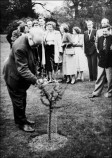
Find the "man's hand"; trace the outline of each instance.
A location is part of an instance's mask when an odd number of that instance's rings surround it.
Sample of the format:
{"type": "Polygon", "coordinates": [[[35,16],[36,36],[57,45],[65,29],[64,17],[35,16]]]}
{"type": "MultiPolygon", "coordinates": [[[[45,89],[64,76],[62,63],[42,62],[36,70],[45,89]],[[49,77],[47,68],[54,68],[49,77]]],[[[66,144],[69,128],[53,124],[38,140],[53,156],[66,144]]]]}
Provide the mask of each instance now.
{"type": "Polygon", "coordinates": [[[99,50],[97,48],[97,52],[99,55],[99,50]]]}
{"type": "Polygon", "coordinates": [[[42,79],[37,79],[36,84],[37,85],[45,83],[44,82],[44,80],[42,79]]]}

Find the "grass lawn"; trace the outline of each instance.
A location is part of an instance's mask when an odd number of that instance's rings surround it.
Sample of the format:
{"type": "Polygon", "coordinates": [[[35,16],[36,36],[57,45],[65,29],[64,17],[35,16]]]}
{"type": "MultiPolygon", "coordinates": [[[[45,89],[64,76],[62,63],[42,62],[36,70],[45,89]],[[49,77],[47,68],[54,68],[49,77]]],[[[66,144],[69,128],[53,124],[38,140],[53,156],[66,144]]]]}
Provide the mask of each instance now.
{"type": "MultiPolygon", "coordinates": [[[[26,113],[28,118],[30,118],[36,122],[35,127],[35,133],[26,133],[18,129],[18,127],[14,124],[13,115],[13,110],[12,105],[2,74],[3,63],[8,56],[10,49],[9,45],[5,39],[5,35],[1,35],[0,42],[1,57],[0,61],[1,65],[1,92],[0,121],[0,152],[1,158],[93,158],[111,158],[112,138],[112,98],[105,98],[104,93],[106,92],[107,86],[106,84],[100,97],[91,99],[87,97],[94,89],[95,82],[88,82],[88,71],[85,72],[85,80],[83,83],[79,82],[73,85],[68,85],[62,100],[64,107],[58,110],[58,133],[68,138],[68,142],[65,147],[57,151],[47,152],[46,151],[40,152],[32,152],[28,145],[29,141],[36,136],[44,134],[47,132],[47,115],[48,111],[46,107],[41,103],[40,98],[40,90],[32,85],[27,92],[27,106],[26,113]]],[[[62,87],[67,86],[63,82],[62,87]]]]}

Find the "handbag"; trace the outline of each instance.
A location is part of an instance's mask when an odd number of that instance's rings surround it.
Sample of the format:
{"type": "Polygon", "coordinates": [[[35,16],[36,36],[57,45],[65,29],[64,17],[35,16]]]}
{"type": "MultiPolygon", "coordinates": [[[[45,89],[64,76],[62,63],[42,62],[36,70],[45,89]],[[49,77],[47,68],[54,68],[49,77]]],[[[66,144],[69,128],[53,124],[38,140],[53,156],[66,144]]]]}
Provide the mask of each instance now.
{"type": "Polygon", "coordinates": [[[65,54],[68,55],[75,55],[75,51],[74,47],[67,48],[67,45],[65,49],[65,54]]]}

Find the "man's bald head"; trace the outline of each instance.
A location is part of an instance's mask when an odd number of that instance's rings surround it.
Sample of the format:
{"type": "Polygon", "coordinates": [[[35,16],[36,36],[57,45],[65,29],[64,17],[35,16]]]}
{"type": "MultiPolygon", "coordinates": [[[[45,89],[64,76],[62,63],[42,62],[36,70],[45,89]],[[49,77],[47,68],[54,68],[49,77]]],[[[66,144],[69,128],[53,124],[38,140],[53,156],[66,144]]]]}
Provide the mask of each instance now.
{"type": "Polygon", "coordinates": [[[39,28],[34,28],[34,27],[30,29],[29,32],[28,38],[30,46],[35,46],[42,43],[43,39],[43,30],[39,28]]]}
{"type": "Polygon", "coordinates": [[[106,27],[109,23],[109,20],[105,18],[103,18],[101,22],[102,27],[106,27]]]}

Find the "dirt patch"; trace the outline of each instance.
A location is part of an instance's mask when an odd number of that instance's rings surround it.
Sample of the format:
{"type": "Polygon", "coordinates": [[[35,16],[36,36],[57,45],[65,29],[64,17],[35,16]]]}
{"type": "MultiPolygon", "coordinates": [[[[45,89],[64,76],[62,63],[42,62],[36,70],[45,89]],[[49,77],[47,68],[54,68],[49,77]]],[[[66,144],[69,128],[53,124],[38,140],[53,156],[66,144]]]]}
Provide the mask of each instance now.
{"type": "MultiPolygon", "coordinates": [[[[40,98],[40,90],[33,86],[32,85],[28,91],[27,100],[27,117],[32,119],[36,121],[35,128],[35,132],[31,134],[23,132],[24,131],[19,130],[17,126],[15,126],[13,118],[13,113],[12,104],[9,96],[7,90],[5,83],[1,72],[1,99],[0,114],[1,118],[0,125],[0,150],[1,158],[83,158],[87,157],[102,158],[110,158],[112,153],[111,152],[112,145],[111,143],[112,133],[111,135],[112,127],[112,117],[111,112],[112,98],[108,99],[103,96],[104,92],[106,92],[107,85],[106,84],[102,93],[101,97],[90,99],[89,100],[88,95],[93,91],[95,82],[88,82],[88,71],[85,72],[86,79],[84,83],[78,82],[73,85],[68,85],[62,100],[61,103],[65,106],[58,110],[58,134],[62,135],[68,138],[69,142],[65,147],[55,151],[50,151],[34,152],[30,150],[28,145],[29,141],[36,137],[47,133],[47,120],[48,109],[41,103],[40,98]]],[[[10,49],[9,45],[6,41],[1,43],[1,69],[2,71],[4,61],[8,56],[10,49]]],[[[65,86],[64,82],[61,86],[65,86]]]]}
{"type": "Polygon", "coordinates": [[[33,151],[37,152],[48,151],[52,151],[59,150],[59,149],[64,147],[65,146],[67,142],[67,138],[56,133],[52,133],[51,138],[51,140],[48,140],[48,134],[41,135],[34,138],[29,142],[29,146],[32,151],[35,152],[33,151]]]}

